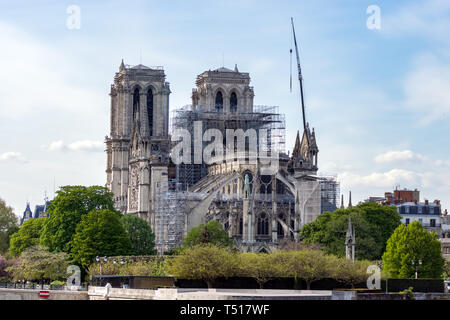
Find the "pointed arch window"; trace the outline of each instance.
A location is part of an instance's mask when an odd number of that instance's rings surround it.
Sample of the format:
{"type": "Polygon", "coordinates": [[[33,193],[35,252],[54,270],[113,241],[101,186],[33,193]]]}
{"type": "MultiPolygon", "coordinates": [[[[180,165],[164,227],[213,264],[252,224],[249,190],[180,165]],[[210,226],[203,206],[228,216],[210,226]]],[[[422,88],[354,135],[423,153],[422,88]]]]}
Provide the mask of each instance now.
{"type": "Polygon", "coordinates": [[[135,119],[136,120],[137,115],[139,111],[140,101],[140,97],[139,90],[140,89],[136,88],[133,93],[133,123],[135,119]]]}
{"type": "Polygon", "coordinates": [[[260,235],[268,235],[269,233],[269,227],[268,216],[264,212],[260,214],[257,220],[257,234],[260,235]]]}
{"type": "Polygon", "coordinates": [[[215,107],[216,111],[222,111],[223,109],[223,95],[221,91],[218,91],[216,95],[215,102],[215,107]]]}
{"type": "Polygon", "coordinates": [[[149,88],[147,94],[147,114],[148,118],[149,132],[150,136],[153,136],[153,108],[154,104],[153,93],[151,88],[149,88]]]}
{"type": "Polygon", "coordinates": [[[237,112],[237,105],[238,103],[237,96],[235,92],[232,92],[230,98],[230,112],[237,112]]]}

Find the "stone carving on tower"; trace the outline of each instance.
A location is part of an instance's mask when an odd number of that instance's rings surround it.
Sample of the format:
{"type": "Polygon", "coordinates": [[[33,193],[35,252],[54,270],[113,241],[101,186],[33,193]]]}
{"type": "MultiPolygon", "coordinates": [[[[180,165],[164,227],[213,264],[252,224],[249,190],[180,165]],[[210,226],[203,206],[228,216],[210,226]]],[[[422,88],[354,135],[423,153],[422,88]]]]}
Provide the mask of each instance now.
{"type": "Polygon", "coordinates": [[[150,195],[156,181],[152,181],[153,173],[161,179],[160,172],[166,172],[169,161],[169,138],[168,134],[169,106],[169,96],[170,92],[169,83],[165,81],[165,75],[162,67],[147,67],[140,64],[136,66],[126,66],[122,60],[110,91],[111,101],[110,135],[106,137],[107,167],[107,181],[106,186],[113,192],[116,207],[124,213],[137,215],[145,219],[152,225],[154,222],[150,195]]]}

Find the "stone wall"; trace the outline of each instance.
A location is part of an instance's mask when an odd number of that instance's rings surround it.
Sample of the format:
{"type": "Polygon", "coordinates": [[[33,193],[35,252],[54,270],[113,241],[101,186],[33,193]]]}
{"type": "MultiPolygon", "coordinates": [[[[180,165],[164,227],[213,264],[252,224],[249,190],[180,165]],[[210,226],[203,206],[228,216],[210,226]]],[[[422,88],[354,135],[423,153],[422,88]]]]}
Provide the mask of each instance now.
{"type": "Polygon", "coordinates": [[[48,298],[40,298],[40,290],[24,289],[12,289],[0,288],[0,300],[89,300],[88,292],[71,291],[55,290],[49,290],[50,293],[48,298]]]}

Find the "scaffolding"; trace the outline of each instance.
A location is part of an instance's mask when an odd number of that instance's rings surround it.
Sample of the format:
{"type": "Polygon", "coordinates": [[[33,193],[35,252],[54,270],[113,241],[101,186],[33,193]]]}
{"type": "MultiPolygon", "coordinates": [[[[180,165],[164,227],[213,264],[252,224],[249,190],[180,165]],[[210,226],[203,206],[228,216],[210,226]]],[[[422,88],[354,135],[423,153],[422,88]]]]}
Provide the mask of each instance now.
{"type": "Polygon", "coordinates": [[[338,207],[340,194],[340,185],[335,176],[323,176],[317,177],[321,187],[321,213],[326,212],[331,212],[335,211],[338,207]]]}
{"type": "Polygon", "coordinates": [[[162,182],[157,189],[154,206],[155,220],[155,242],[158,254],[162,254],[167,251],[172,249],[180,245],[184,236],[185,220],[185,197],[183,192],[177,191],[169,192],[169,186],[167,182],[162,182]]]}
{"type": "MultiPolygon", "coordinates": [[[[193,138],[194,126],[194,121],[202,121],[202,134],[209,129],[216,129],[220,130],[224,138],[226,137],[226,130],[231,129],[236,130],[241,129],[245,132],[249,129],[259,130],[263,129],[267,130],[267,140],[266,144],[260,143],[258,134],[258,146],[257,150],[261,151],[274,152],[281,154],[285,153],[285,115],[278,112],[279,107],[275,106],[267,106],[257,105],[253,106],[253,112],[245,113],[240,112],[206,111],[204,106],[198,105],[188,105],[172,111],[171,126],[172,133],[177,129],[184,129],[188,130],[193,138]]],[[[206,163],[198,164],[193,163],[194,152],[192,143],[192,148],[191,152],[192,158],[191,164],[180,164],[176,166],[176,172],[177,182],[181,183],[184,190],[198,182],[202,178],[208,174],[206,163]]],[[[246,107],[237,105],[237,110],[245,110],[246,107]]]]}

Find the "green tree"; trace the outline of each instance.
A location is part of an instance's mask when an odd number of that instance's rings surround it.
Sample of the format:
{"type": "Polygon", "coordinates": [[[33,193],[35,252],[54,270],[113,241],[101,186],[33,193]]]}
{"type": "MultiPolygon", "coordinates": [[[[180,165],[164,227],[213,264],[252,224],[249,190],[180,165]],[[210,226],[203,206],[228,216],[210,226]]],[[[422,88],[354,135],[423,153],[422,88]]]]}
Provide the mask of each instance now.
{"type": "Polygon", "coordinates": [[[216,279],[220,277],[229,277],[235,275],[238,269],[238,260],[236,257],[236,253],[232,253],[226,249],[207,244],[187,248],[182,251],[180,255],[174,257],[171,261],[169,268],[169,272],[174,276],[178,278],[193,279],[199,279],[203,280],[207,283],[208,288],[212,288],[216,279]]]}
{"type": "Polygon", "coordinates": [[[66,253],[59,252],[55,253],[48,252],[47,248],[38,245],[26,249],[19,258],[17,264],[6,269],[8,272],[12,273],[14,280],[37,280],[41,282],[44,280],[53,280],[64,279],[68,276],[67,272],[67,268],[70,264],[69,257],[66,253]]]}
{"type": "Polygon", "coordinates": [[[300,232],[300,236],[306,244],[316,243],[324,246],[325,252],[336,255],[341,257],[345,255],[345,238],[348,225],[348,217],[351,216],[352,224],[354,226],[356,235],[356,257],[359,259],[375,260],[380,259],[382,254],[385,250],[387,240],[394,230],[401,222],[401,217],[397,212],[395,207],[384,206],[374,203],[363,203],[355,207],[351,207],[346,209],[339,209],[331,213],[327,212],[323,213],[313,222],[305,225],[300,232]]]}
{"type": "Polygon", "coordinates": [[[93,260],[95,256],[107,256],[128,255],[132,252],[131,243],[120,220],[119,215],[114,211],[105,209],[101,210],[93,210],[87,214],[82,216],[81,221],[77,226],[75,235],[71,244],[72,249],[70,253],[76,263],[84,267],[88,267],[93,260]]]}
{"type": "Polygon", "coordinates": [[[339,281],[349,285],[353,288],[358,284],[364,283],[364,287],[366,286],[366,282],[368,278],[367,269],[373,263],[367,260],[358,260],[352,261],[345,258],[336,258],[334,265],[336,266],[333,271],[333,278],[339,281]]]}
{"type": "Polygon", "coordinates": [[[6,269],[8,265],[7,261],[4,257],[0,255],[0,279],[9,277],[8,276],[8,272],[7,274],[6,269]]]}
{"type": "Polygon", "coordinates": [[[9,250],[10,239],[11,235],[15,233],[19,229],[18,224],[18,219],[14,212],[12,207],[6,205],[6,202],[0,198],[0,253],[5,253],[9,250]]]}
{"type": "Polygon", "coordinates": [[[150,227],[146,221],[138,217],[133,215],[128,214],[121,217],[121,221],[124,227],[127,234],[131,241],[131,247],[134,255],[152,255],[156,253],[155,246],[155,236],[150,227]]]}
{"type": "Polygon", "coordinates": [[[230,238],[228,234],[224,229],[222,225],[218,220],[212,220],[205,224],[201,224],[198,226],[191,229],[183,240],[183,247],[192,247],[201,244],[211,244],[220,247],[231,247],[233,243],[232,239],[230,238]]]}
{"type": "Polygon", "coordinates": [[[280,269],[276,265],[274,255],[270,254],[262,253],[239,253],[239,269],[240,267],[239,275],[254,278],[258,282],[260,289],[263,289],[264,283],[274,278],[280,277],[283,275],[280,269]]]}
{"type": "Polygon", "coordinates": [[[434,232],[428,232],[419,222],[415,221],[407,226],[401,224],[394,232],[388,241],[386,251],[383,255],[384,268],[390,277],[395,278],[413,278],[417,269],[412,264],[413,260],[417,265],[420,259],[423,265],[418,266],[418,277],[425,278],[441,278],[443,274],[445,260],[442,256],[441,249],[441,244],[434,232]]]}
{"type": "Polygon", "coordinates": [[[52,251],[61,251],[69,253],[71,250],[71,244],[77,225],[81,220],[82,216],[95,209],[99,210],[103,209],[114,210],[113,194],[106,188],[99,186],[92,186],[88,187],[82,186],[64,186],[57,191],[57,195],[48,208],[49,218],[42,231],[40,242],[42,245],[46,246],[52,251]]]}
{"type": "Polygon", "coordinates": [[[25,249],[39,244],[41,231],[47,219],[48,218],[41,217],[40,218],[36,218],[25,221],[18,231],[11,236],[10,241],[10,246],[9,250],[10,254],[14,257],[20,256],[20,255],[25,249]]]}
{"type": "Polygon", "coordinates": [[[310,290],[311,284],[315,281],[330,277],[333,273],[333,268],[336,267],[332,265],[332,260],[322,250],[318,250],[304,249],[306,250],[290,251],[282,251],[274,253],[275,257],[274,258],[281,272],[286,276],[294,277],[296,284],[300,278],[306,281],[307,290],[310,290]]]}

